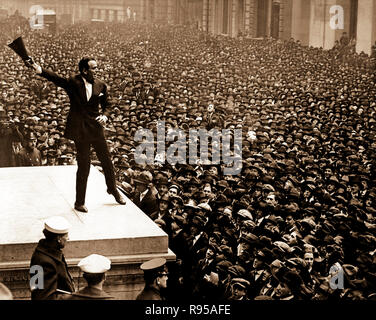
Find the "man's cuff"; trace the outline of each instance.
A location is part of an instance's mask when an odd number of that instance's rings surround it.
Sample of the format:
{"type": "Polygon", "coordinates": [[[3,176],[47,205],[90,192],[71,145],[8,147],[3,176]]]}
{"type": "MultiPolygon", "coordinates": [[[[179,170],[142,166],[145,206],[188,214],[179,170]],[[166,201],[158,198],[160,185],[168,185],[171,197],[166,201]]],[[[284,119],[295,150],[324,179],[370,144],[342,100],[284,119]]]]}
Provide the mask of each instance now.
{"type": "Polygon", "coordinates": [[[41,74],[42,72],[42,67],[40,66],[38,66],[36,70],[37,75],[38,74],[41,74]]]}

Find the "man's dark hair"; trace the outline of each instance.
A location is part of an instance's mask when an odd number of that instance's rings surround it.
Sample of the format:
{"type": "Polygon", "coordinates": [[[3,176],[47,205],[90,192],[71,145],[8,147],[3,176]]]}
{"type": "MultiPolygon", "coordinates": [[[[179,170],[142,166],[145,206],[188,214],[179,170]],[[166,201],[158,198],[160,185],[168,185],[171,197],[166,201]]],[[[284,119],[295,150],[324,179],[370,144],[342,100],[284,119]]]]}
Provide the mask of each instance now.
{"type": "Polygon", "coordinates": [[[84,271],[83,276],[83,277],[87,282],[89,286],[92,285],[96,285],[98,284],[104,279],[105,273],[85,273],[84,271]]]}
{"type": "Polygon", "coordinates": [[[57,241],[57,240],[59,236],[60,235],[51,232],[46,229],[45,230],[44,228],[43,233],[47,241],[57,241]]]}
{"type": "Polygon", "coordinates": [[[80,73],[84,72],[82,71],[84,70],[88,70],[89,68],[88,62],[91,61],[95,60],[95,58],[91,57],[84,57],[80,60],[79,65],[78,63],[80,73]]]}

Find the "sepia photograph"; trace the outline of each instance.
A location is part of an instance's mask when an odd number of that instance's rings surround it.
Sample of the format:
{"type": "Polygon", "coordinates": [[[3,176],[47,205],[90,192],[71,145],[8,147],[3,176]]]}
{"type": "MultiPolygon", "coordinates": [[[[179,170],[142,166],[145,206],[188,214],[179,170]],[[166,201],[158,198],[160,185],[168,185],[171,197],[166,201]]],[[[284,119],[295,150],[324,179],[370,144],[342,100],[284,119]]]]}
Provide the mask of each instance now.
{"type": "Polygon", "coordinates": [[[260,300],[299,302],[376,301],[376,80],[376,0],[0,0],[0,300],[34,301],[39,300],[77,300],[146,301],[139,318],[158,316],[164,318],[218,316],[232,318],[236,307],[261,304],[260,300]]]}

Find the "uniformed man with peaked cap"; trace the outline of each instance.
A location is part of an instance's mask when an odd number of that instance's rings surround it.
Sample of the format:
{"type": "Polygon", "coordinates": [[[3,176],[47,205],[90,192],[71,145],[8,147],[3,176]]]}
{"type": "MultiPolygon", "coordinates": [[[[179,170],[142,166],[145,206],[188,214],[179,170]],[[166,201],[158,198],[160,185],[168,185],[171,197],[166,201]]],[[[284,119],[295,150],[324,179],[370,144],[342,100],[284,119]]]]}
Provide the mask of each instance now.
{"type": "Polygon", "coordinates": [[[166,265],[166,259],[162,258],[158,258],[147,261],[140,266],[144,273],[145,286],[144,289],[140,292],[136,298],[136,300],[165,300],[161,291],[166,290],[167,286],[168,275],[166,265]]]}

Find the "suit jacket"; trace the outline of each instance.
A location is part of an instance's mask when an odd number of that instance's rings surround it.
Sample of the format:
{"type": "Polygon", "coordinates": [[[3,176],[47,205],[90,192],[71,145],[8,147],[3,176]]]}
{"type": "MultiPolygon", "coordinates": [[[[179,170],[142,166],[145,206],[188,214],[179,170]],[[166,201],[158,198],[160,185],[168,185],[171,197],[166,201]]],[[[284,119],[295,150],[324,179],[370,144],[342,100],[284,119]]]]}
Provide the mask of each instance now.
{"type": "Polygon", "coordinates": [[[159,209],[157,200],[155,195],[153,195],[152,191],[149,189],[145,196],[143,198],[141,202],[140,199],[140,193],[136,192],[133,200],[136,205],[146,214],[150,216],[154,213],[159,209]]]}
{"type": "Polygon", "coordinates": [[[111,300],[113,297],[108,294],[104,291],[96,288],[90,287],[86,287],[81,290],[77,292],[73,293],[73,295],[67,300],[111,300]]]}
{"type": "Polygon", "coordinates": [[[94,119],[100,115],[99,104],[101,104],[103,114],[109,117],[109,106],[110,106],[108,98],[107,87],[105,83],[99,80],[95,79],[92,91],[92,95],[89,100],[87,100],[85,84],[81,75],[77,74],[67,79],[60,76],[50,70],[42,69],[41,76],[52,82],[59,87],[62,87],[67,93],[70,100],[70,110],[67,119],[65,132],[64,136],[69,139],[83,141],[94,141],[100,139],[104,139],[104,132],[103,127],[94,119]]]}
{"type": "Polygon", "coordinates": [[[63,253],[59,250],[53,247],[45,239],[39,240],[39,242],[32,256],[30,266],[38,265],[43,268],[43,276],[44,284],[43,282],[44,289],[35,289],[31,291],[31,300],[47,300],[51,299],[53,300],[58,299],[58,294],[56,294],[56,289],[58,289],[70,292],[74,292],[74,286],[72,278],[69,273],[68,268],[63,253]]]}

